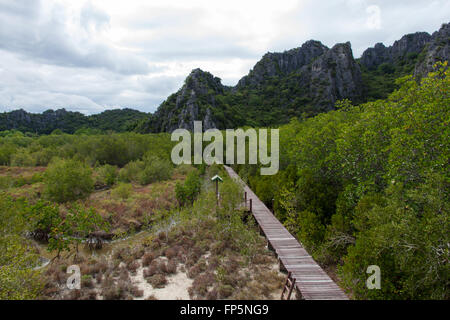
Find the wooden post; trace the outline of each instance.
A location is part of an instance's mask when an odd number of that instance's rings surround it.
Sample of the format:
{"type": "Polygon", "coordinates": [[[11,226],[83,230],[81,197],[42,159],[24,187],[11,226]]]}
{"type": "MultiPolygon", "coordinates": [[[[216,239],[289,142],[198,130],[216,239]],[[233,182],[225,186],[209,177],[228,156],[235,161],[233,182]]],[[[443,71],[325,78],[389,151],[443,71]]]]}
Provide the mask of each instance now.
{"type": "Polygon", "coordinates": [[[219,201],[219,196],[218,183],[219,181],[223,181],[221,177],[217,175],[216,175],[210,180],[215,181],[216,185],[216,204],[218,207],[219,201]]]}
{"type": "Polygon", "coordinates": [[[219,197],[218,184],[218,180],[214,181],[216,182],[216,201],[217,207],[219,202],[219,197]]]}
{"type": "Polygon", "coordinates": [[[249,211],[252,212],[252,198],[250,198],[249,201],[249,208],[250,206],[249,210],[250,209],[249,211]]]}
{"type": "Polygon", "coordinates": [[[244,192],[244,198],[245,208],[247,208],[247,192],[244,192]]]}

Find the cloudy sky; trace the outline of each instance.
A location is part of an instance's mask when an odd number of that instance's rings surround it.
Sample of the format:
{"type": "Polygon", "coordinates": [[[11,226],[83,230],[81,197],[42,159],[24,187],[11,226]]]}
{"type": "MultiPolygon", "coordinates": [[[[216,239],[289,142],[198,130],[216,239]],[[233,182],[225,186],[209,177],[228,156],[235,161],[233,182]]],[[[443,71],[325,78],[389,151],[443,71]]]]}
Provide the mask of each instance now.
{"type": "Polygon", "coordinates": [[[235,85],[266,52],[282,51],[296,47],[310,39],[319,40],[330,47],[336,43],[350,41],[355,57],[359,57],[366,48],[380,42],[390,45],[404,34],[419,31],[434,32],[444,22],[450,21],[450,1],[446,0],[268,0],[220,0],[89,0],[0,0],[0,112],[21,108],[34,113],[64,107],[69,110],[91,114],[114,108],[129,107],[152,113],[168,95],[178,90],[191,70],[198,67],[220,77],[225,85],[235,85]]]}

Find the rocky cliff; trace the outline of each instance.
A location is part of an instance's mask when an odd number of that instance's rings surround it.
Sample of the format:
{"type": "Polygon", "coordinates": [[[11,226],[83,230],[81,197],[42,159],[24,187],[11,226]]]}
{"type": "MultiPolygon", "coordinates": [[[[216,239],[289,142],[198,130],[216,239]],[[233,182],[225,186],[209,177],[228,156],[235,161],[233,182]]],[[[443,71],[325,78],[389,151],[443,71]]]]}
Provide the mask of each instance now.
{"type": "Polygon", "coordinates": [[[450,61],[450,22],[441,26],[440,30],[433,33],[430,40],[422,54],[418,62],[415,67],[414,75],[421,77],[432,71],[433,71],[433,65],[438,61],[450,61]]]}
{"type": "Polygon", "coordinates": [[[193,120],[203,120],[203,129],[235,127],[241,125],[253,125],[258,126],[284,123],[294,116],[299,116],[305,112],[314,114],[332,109],[336,100],[346,98],[359,102],[362,96],[362,87],[361,72],[353,56],[350,43],[338,44],[330,49],[319,42],[311,40],[299,47],[282,53],[266,53],[247,75],[241,79],[235,87],[231,88],[223,86],[218,78],[199,69],[194,69],[187,78],[182,88],[163,102],[153,116],[137,125],[136,130],[142,132],[170,132],[178,128],[193,129],[193,120]]]}
{"type": "Polygon", "coordinates": [[[381,43],[377,43],[373,48],[367,48],[362,55],[360,60],[361,64],[369,69],[373,69],[384,63],[388,63],[393,64],[406,57],[413,54],[417,55],[421,53],[427,43],[431,40],[431,36],[425,32],[416,32],[418,33],[409,34],[404,36],[399,40],[395,41],[393,45],[388,47],[381,43]]]}
{"type": "Polygon", "coordinates": [[[153,116],[146,121],[142,122],[138,125],[138,131],[157,132],[170,132],[178,128],[193,130],[193,124],[195,120],[201,120],[205,129],[214,128],[217,126],[212,115],[212,109],[216,107],[216,95],[223,94],[226,89],[221,83],[221,80],[208,72],[205,72],[200,69],[195,69],[190,73],[181,89],[163,102],[153,116]]]}
{"type": "Polygon", "coordinates": [[[329,49],[318,41],[311,40],[303,44],[301,47],[289,50],[282,53],[269,53],[265,54],[249,73],[248,75],[243,77],[237,84],[236,88],[240,88],[248,86],[255,87],[264,83],[267,78],[276,76],[285,75],[298,71],[303,67],[311,63],[313,60],[322,55],[329,49]]]}

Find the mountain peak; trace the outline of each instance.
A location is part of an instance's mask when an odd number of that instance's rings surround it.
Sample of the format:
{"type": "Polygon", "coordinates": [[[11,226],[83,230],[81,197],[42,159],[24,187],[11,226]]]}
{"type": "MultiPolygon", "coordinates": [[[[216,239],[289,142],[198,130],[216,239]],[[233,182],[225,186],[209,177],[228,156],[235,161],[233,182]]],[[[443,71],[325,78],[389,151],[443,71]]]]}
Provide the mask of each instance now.
{"type": "Polygon", "coordinates": [[[425,32],[417,32],[405,35],[394,43],[392,46],[387,47],[381,43],[377,43],[375,46],[364,51],[360,60],[362,65],[369,69],[374,69],[383,63],[393,63],[398,60],[403,58],[410,54],[419,54],[424,48],[427,43],[431,40],[431,36],[425,32]]]}
{"type": "Polygon", "coordinates": [[[243,77],[238,83],[237,88],[241,88],[245,86],[250,86],[252,87],[261,85],[266,78],[281,75],[286,75],[293,72],[298,71],[304,66],[312,62],[314,59],[323,54],[329,49],[320,42],[315,40],[309,40],[300,47],[277,53],[266,53],[258,63],[254,67],[247,76],[243,77]]]}

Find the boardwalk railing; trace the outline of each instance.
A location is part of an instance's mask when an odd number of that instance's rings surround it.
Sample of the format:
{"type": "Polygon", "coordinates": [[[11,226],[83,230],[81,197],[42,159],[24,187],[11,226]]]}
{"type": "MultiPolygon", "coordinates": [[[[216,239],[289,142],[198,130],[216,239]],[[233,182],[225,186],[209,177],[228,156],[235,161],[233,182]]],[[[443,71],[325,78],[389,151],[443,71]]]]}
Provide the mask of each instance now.
{"type": "Polygon", "coordinates": [[[287,230],[277,219],[265,205],[254,193],[240,178],[231,167],[224,166],[230,177],[238,180],[243,183],[246,194],[247,201],[252,204],[250,210],[258,224],[261,231],[267,239],[269,248],[274,250],[280,262],[280,266],[288,272],[295,281],[296,290],[302,299],[311,300],[349,300],[345,294],[336,284],[322,269],[307,252],[302,246],[287,230]]]}

